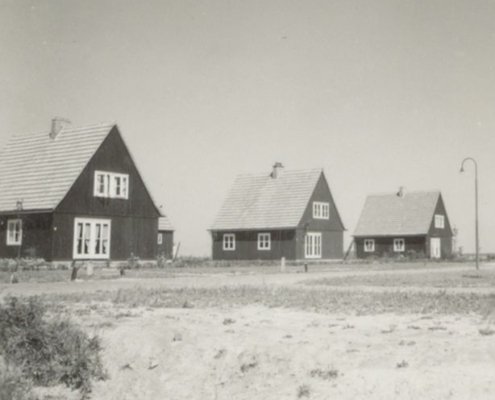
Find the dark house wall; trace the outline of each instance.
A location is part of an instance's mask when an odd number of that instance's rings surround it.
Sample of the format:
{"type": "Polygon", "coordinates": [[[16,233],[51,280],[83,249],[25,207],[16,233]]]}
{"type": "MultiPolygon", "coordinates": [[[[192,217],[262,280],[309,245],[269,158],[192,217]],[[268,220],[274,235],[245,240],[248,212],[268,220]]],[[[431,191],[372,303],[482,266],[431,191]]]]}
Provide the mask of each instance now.
{"type": "Polygon", "coordinates": [[[442,197],[440,196],[436,206],[434,214],[442,215],[444,216],[445,226],[443,229],[435,228],[434,220],[434,216],[433,216],[428,234],[428,239],[426,247],[428,257],[430,253],[430,243],[429,238],[441,238],[441,258],[449,258],[452,254],[452,244],[453,232],[451,226],[442,197]]]}
{"type": "Polygon", "coordinates": [[[54,218],[53,256],[53,260],[64,260],[71,259],[73,253],[74,218],[79,217],[111,219],[111,233],[110,260],[121,260],[128,259],[132,253],[142,259],[154,259],[157,253],[157,222],[159,214],[116,127],[114,127],[93,156],[55,211],[54,218]],[[96,170],[120,173],[125,173],[129,175],[129,190],[128,199],[117,199],[94,197],[94,174],[96,170]]]}
{"type": "Polygon", "coordinates": [[[24,213],[20,215],[4,215],[0,216],[0,258],[16,258],[18,254],[19,246],[7,246],[6,242],[7,226],[7,220],[20,218],[22,220],[23,230],[22,243],[20,247],[21,253],[21,257],[42,258],[50,261],[51,253],[51,245],[52,217],[50,213],[30,214],[24,213]]]}
{"type": "Polygon", "coordinates": [[[394,238],[401,238],[405,239],[405,250],[402,254],[406,254],[411,250],[418,254],[422,254],[427,257],[429,254],[426,247],[426,236],[422,236],[407,236],[385,237],[377,237],[355,238],[356,252],[357,257],[360,258],[377,257],[388,256],[393,257],[402,253],[394,252],[393,245],[394,238]],[[364,239],[375,239],[375,252],[364,252],[364,239]]]}
{"type": "Polygon", "coordinates": [[[296,235],[294,230],[261,230],[257,231],[222,231],[212,232],[212,258],[216,260],[253,260],[258,259],[262,260],[286,258],[287,259],[295,259],[295,239],[296,235]],[[271,233],[271,250],[257,250],[258,240],[258,233],[271,233]],[[236,248],[232,251],[223,250],[223,233],[235,233],[236,237],[236,248]]]}
{"type": "Polygon", "coordinates": [[[305,259],[305,251],[304,247],[305,239],[304,235],[306,231],[311,232],[322,232],[322,259],[338,259],[343,258],[343,233],[345,229],[329,187],[323,173],[322,173],[311,197],[298,227],[297,244],[297,259],[305,259]],[[327,220],[313,218],[313,201],[329,202],[330,208],[330,218],[327,220]]]}
{"type": "Polygon", "coordinates": [[[159,231],[158,234],[162,233],[162,243],[160,246],[157,242],[157,256],[164,256],[168,259],[171,259],[173,256],[173,231],[159,231]]]}

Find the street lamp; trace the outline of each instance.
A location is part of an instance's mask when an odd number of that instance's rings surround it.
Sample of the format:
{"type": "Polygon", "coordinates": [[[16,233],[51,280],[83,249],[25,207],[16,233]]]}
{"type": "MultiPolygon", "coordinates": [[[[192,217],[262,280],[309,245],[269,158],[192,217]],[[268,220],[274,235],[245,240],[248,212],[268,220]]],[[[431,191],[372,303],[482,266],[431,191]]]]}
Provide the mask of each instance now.
{"type": "Polygon", "coordinates": [[[477,163],[475,159],[471,157],[466,157],[462,162],[460,170],[461,173],[464,172],[464,165],[466,161],[472,161],[475,167],[475,231],[476,263],[476,269],[479,269],[479,234],[478,211],[478,168],[477,163]]]}

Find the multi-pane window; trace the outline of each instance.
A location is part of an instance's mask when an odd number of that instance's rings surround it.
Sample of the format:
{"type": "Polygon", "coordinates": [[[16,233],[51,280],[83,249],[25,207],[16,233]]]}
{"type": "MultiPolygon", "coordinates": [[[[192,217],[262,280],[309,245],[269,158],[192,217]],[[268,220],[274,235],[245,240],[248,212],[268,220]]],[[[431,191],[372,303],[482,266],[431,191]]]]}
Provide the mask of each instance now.
{"type": "Polygon", "coordinates": [[[270,250],[271,248],[271,234],[269,233],[259,233],[258,236],[258,247],[257,245],[258,250],[270,250]]]}
{"type": "Polygon", "coordinates": [[[393,244],[394,253],[395,252],[404,252],[405,250],[405,240],[401,238],[397,239],[394,239],[393,244]]]}
{"type": "Polygon", "coordinates": [[[313,218],[318,219],[329,219],[330,215],[330,210],[329,203],[327,202],[319,202],[315,201],[314,203],[313,201],[313,218]]]}
{"type": "Polygon", "coordinates": [[[110,230],[111,224],[110,220],[77,218],[75,219],[74,236],[74,243],[73,258],[83,258],[105,259],[109,258],[110,252],[110,230]]]}
{"type": "Polygon", "coordinates": [[[6,244],[9,245],[21,245],[22,241],[22,220],[20,219],[11,219],[7,221],[7,233],[6,244]]]}
{"type": "Polygon", "coordinates": [[[439,214],[435,215],[435,223],[434,221],[435,228],[442,229],[444,229],[445,225],[445,220],[444,215],[437,215],[439,214]]]}
{"type": "Polygon", "coordinates": [[[375,250],[375,240],[373,239],[365,239],[364,242],[364,251],[367,252],[374,252],[375,250]]]}
{"type": "Polygon", "coordinates": [[[163,241],[163,235],[162,233],[158,233],[157,243],[158,245],[162,245],[163,241]]]}
{"type": "Polygon", "coordinates": [[[305,237],[305,258],[321,258],[322,252],[322,237],[321,233],[308,232],[305,237]]]}
{"type": "Polygon", "coordinates": [[[224,234],[223,237],[223,250],[231,251],[235,250],[235,234],[224,234]]]}
{"type": "Polygon", "coordinates": [[[126,199],[128,198],[129,184],[129,176],[126,174],[122,174],[109,172],[99,171],[95,171],[94,190],[94,196],[99,197],[119,198],[126,199]]]}

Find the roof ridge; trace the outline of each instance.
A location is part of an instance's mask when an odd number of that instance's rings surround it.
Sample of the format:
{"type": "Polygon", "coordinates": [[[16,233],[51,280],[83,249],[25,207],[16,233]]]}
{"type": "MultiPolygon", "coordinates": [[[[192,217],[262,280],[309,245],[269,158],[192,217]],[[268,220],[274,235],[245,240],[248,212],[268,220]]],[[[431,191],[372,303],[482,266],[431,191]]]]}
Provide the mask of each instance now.
{"type": "MultiPolygon", "coordinates": [[[[61,132],[68,132],[84,130],[89,129],[93,129],[99,127],[107,127],[117,125],[116,121],[107,121],[109,122],[104,122],[89,124],[74,126],[65,126],[61,132]]],[[[44,130],[32,131],[28,131],[16,133],[11,134],[7,140],[7,142],[15,138],[22,138],[32,136],[41,135],[45,135],[50,132],[50,128],[44,130]]]]}
{"type": "MultiPolygon", "coordinates": [[[[411,191],[407,190],[404,192],[404,196],[406,196],[409,194],[431,193],[441,193],[441,189],[433,189],[431,190],[413,190],[411,191]]],[[[375,193],[371,193],[366,196],[368,197],[373,197],[396,196],[398,192],[377,192],[375,193]]]]}
{"type": "MultiPolygon", "coordinates": [[[[325,169],[321,168],[317,168],[297,169],[286,169],[284,168],[282,175],[289,173],[308,172],[321,172],[325,169]]],[[[244,172],[237,174],[237,177],[270,177],[270,172],[244,172]]]]}

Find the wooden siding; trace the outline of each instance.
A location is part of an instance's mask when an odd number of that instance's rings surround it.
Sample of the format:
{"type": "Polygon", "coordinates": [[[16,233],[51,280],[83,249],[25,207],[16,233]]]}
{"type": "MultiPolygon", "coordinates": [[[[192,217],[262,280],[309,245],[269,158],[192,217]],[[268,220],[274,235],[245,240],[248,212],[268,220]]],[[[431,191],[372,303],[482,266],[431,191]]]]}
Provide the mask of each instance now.
{"type": "Polygon", "coordinates": [[[59,213],[65,212],[83,214],[90,216],[119,216],[142,217],[159,217],[159,213],[155,206],[117,129],[113,128],[75,182],[55,211],[59,213]],[[129,174],[129,192],[128,199],[116,199],[97,197],[93,195],[94,185],[94,174],[95,170],[129,174]]]}
{"type": "Polygon", "coordinates": [[[422,254],[425,256],[429,256],[427,249],[427,242],[425,234],[419,236],[408,236],[386,237],[377,237],[355,238],[356,254],[358,258],[379,257],[388,256],[393,257],[401,254],[406,255],[413,250],[418,256],[422,254]],[[405,252],[394,252],[393,245],[394,239],[398,239],[400,238],[405,240],[405,252]],[[375,239],[375,252],[364,252],[364,239],[375,239]]]}
{"type": "Polygon", "coordinates": [[[24,213],[19,216],[15,215],[4,215],[0,216],[0,258],[17,258],[19,246],[7,246],[6,242],[7,226],[7,220],[20,218],[22,220],[23,230],[21,249],[21,257],[51,259],[51,245],[52,217],[50,213],[30,214],[24,213]]]}
{"type": "Polygon", "coordinates": [[[114,217],[89,215],[83,214],[55,213],[53,219],[53,245],[52,250],[53,256],[53,260],[69,260],[73,258],[74,222],[74,218],[106,218],[111,220],[110,260],[127,260],[132,254],[137,257],[143,260],[148,260],[155,259],[156,255],[157,229],[157,220],[154,218],[145,218],[112,216],[114,217]]]}
{"type": "Polygon", "coordinates": [[[322,232],[322,259],[339,259],[343,258],[343,235],[344,227],[328,184],[322,173],[319,179],[308,204],[307,205],[297,230],[297,240],[296,251],[297,259],[305,259],[305,251],[304,247],[305,241],[305,232],[322,232]],[[328,202],[330,207],[330,219],[317,219],[313,218],[313,201],[322,202],[328,202]]]}
{"type": "Polygon", "coordinates": [[[295,230],[260,230],[258,231],[240,231],[236,232],[230,231],[220,231],[212,233],[212,256],[214,260],[268,260],[279,259],[284,256],[287,259],[295,259],[296,255],[295,248],[295,230]],[[257,250],[258,238],[258,233],[271,233],[271,250],[257,250]],[[236,236],[235,250],[223,250],[223,233],[234,233],[236,236]]]}
{"type": "Polygon", "coordinates": [[[426,253],[429,257],[430,251],[430,238],[441,238],[441,258],[448,258],[452,256],[452,242],[453,234],[451,226],[442,197],[440,196],[436,206],[435,211],[433,216],[428,234],[428,239],[426,245],[426,253]],[[434,215],[444,215],[444,229],[435,228],[435,219],[434,215]]]}
{"type": "Polygon", "coordinates": [[[168,259],[171,259],[173,256],[173,238],[174,232],[172,231],[158,231],[158,234],[162,234],[163,235],[162,240],[163,238],[162,243],[161,245],[157,243],[157,256],[163,256],[168,259]]]}

